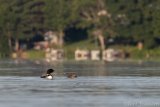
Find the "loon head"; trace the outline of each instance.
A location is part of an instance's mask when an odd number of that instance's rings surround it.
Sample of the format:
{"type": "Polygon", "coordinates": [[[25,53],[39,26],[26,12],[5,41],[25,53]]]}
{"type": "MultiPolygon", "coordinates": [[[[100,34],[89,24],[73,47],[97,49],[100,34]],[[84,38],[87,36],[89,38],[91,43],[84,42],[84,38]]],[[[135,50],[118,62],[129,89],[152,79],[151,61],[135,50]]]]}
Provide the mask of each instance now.
{"type": "Polygon", "coordinates": [[[41,78],[45,78],[51,80],[53,79],[53,75],[51,73],[55,72],[54,71],[53,69],[48,69],[41,77],[41,78]]]}

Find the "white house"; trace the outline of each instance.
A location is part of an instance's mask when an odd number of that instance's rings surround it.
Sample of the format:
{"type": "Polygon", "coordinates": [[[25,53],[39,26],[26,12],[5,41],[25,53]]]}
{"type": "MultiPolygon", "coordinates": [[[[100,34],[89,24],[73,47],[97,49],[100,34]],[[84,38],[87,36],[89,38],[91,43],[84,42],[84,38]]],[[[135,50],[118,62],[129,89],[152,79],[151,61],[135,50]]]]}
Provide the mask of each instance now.
{"type": "Polygon", "coordinates": [[[81,50],[77,49],[75,52],[75,60],[79,61],[80,60],[89,60],[90,58],[90,52],[87,50],[81,50]]]}
{"type": "Polygon", "coordinates": [[[91,50],[91,60],[100,60],[100,50],[91,50]]]}
{"type": "Polygon", "coordinates": [[[46,56],[45,54],[46,58],[46,61],[49,62],[56,61],[60,61],[64,59],[64,51],[61,49],[46,49],[46,56]]]}
{"type": "Polygon", "coordinates": [[[105,61],[114,61],[116,59],[115,54],[115,50],[113,49],[106,49],[108,50],[104,50],[102,53],[102,59],[105,61]]]}

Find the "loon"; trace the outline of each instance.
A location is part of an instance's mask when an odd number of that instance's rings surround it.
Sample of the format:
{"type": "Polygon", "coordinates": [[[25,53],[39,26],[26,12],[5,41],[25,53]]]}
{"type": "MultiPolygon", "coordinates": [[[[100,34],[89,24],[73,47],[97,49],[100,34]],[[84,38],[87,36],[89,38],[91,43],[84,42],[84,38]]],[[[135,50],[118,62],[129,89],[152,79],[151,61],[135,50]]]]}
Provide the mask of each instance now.
{"type": "Polygon", "coordinates": [[[53,79],[53,75],[51,73],[55,72],[54,71],[53,69],[48,69],[46,73],[45,71],[45,74],[42,74],[41,78],[45,78],[51,80],[53,79]]]}
{"type": "Polygon", "coordinates": [[[74,72],[68,72],[66,73],[65,73],[67,77],[72,79],[77,78],[77,74],[74,72]]]}

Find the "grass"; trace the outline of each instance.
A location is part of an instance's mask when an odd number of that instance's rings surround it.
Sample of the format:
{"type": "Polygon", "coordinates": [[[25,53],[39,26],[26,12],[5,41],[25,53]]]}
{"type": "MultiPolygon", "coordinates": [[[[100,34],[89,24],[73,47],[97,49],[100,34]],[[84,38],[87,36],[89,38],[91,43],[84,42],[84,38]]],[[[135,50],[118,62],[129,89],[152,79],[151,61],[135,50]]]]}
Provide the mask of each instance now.
{"type": "Polygon", "coordinates": [[[36,59],[43,59],[45,56],[45,52],[42,50],[37,50],[39,51],[35,50],[30,50],[26,52],[28,53],[27,54],[28,58],[33,60],[36,59]]]}
{"type": "Polygon", "coordinates": [[[76,49],[85,49],[90,50],[95,49],[99,49],[99,47],[95,45],[92,41],[88,40],[84,40],[84,41],[77,42],[75,43],[69,44],[65,46],[64,47],[65,54],[68,59],[74,59],[74,54],[76,49]]]}
{"type": "MultiPolygon", "coordinates": [[[[119,49],[124,50],[124,51],[129,53],[130,55],[130,59],[133,60],[141,60],[156,61],[160,61],[160,48],[152,49],[149,50],[147,49],[138,50],[138,48],[134,46],[130,46],[118,45],[113,45],[115,46],[111,46],[107,48],[119,49]]],[[[94,43],[89,40],[83,40],[85,41],[75,42],[77,43],[68,44],[63,47],[65,53],[65,57],[70,60],[71,58],[73,61],[74,57],[74,53],[76,49],[88,49],[86,50],[100,49],[99,47],[94,44],[96,43],[94,43]]],[[[31,51],[27,51],[28,58],[31,59],[41,59],[45,57],[45,52],[41,50],[39,51],[33,50],[29,50],[31,51]]]]}
{"type": "MultiPolygon", "coordinates": [[[[99,48],[95,46],[95,44],[88,40],[84,41],[82,41],[66,45],[63,47],[65,53],[65,57],[68,59],[74,59],[74,53],[76,49],[85,49],[89,50],[93,49],[97,49],[99,48]]],[[[36,59],[41,59],[45,57],[45,52],[42,50],[36,51],[38,50],[28,50],[30,51],[26,51],[28,58],[33,60],[36,59]]]]}
{"type": "Polygon", "coordinates": [[[121,49],[129,53],[130,53],[130,59],[135,60],[147,60],[160,61],[160,48],[150,49],[145,49],[145,48],[141,50],[140,51],[137,47],[133,46],[113,46],[114,49],[121,49]]]}

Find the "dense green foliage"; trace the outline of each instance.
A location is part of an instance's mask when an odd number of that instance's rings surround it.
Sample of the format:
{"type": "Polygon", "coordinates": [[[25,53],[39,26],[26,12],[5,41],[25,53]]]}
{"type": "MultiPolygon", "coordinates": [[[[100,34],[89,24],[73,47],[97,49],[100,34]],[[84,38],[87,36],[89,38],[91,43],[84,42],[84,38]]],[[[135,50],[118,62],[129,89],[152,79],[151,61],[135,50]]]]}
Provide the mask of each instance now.
{"type": "Polygon", "coordinates": [[[158,24],[157,22],[160,15],[158,15],[158,8],[160,4],[158,0],[128,0],[130,1],[124,0],[114,0],[117,2],[113,2],[113,0],[107,0],[109,5],[108,5],[110,10],[113,11],[110,13],[116,13],[114,14],[113,14],[117,23],[116,24],[117,27],[115,27],[118,32],[119,35],[122,35],[127,37],[131,37],[136,40],[138,41],[142,41],[146,44],[145,45],[147,48],[151,48],[155,46],[155,42],[154,39],[158,38],[159,34],[160,33],[155,33],[159,28],[158,29],[158,24]]]}
{"type": "Polygon", "coordinates": [[[62,40],[65,35],[65,30],[70,28],[81,29],[85,29],[88,33],[88,35],[91,35],[90,38],[95,39],[93,32],[98,31],[106,38],[122,38],[131,39],[137,42],[142,41],[146,48],[152,48],[157,46],[157,42],[160,38],[160,12],[159,14],[160,0],[0,0],[0,53],[4,53],[6,55],[13,50],[14,43],[10,43],[11,39],[15,41],[21,39],[29,39],[36,33],[43,33],[48,30],[53,30],[59,33],[62,40]]]}

